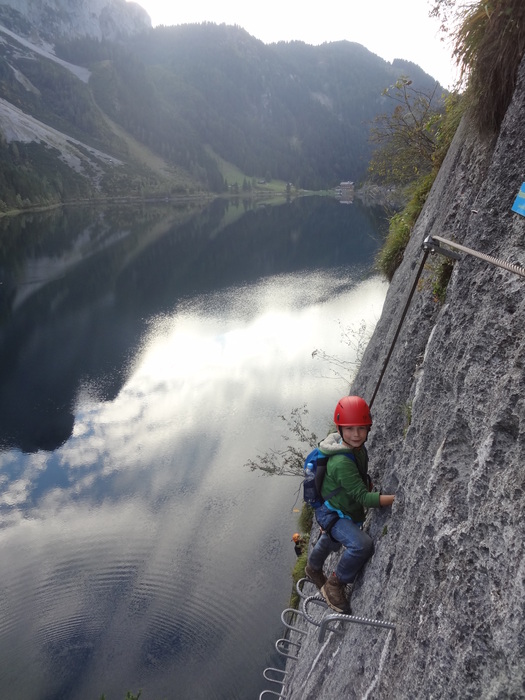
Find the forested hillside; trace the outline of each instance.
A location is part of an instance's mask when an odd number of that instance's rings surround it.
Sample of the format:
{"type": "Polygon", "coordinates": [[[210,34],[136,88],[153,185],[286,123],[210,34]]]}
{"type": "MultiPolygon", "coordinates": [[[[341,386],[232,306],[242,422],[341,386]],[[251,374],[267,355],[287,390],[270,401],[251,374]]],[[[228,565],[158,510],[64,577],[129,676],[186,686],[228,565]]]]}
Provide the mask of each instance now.
{"type": "Polygon", "coordinates": [[[391,65],[358,44],[341,42],[314,47],[298,42],[265,45],[238,27],[209,24],[153,28],[119,41],[61,37],[49,53],[39,48],[37,31],[11,8],[0,5],[0,37],[3,47],[0,64],[0,209],[90,197],[160,195],[201,191],[222,192],[234,183],[226,179],[222,161],[233,164],[250,182],[277,179],[301,188],[318,189],[335,186],[341,180],[359,181],[365,174],[371,154],[369,131],[372,118],[391,107],[381,92],[402,75],[410,76],[418,88],[432,92],[436,82],[415,65],[397,60],[391,65]],[[31,118],[31,125],[20,131],[21,113],[31,118]]]}

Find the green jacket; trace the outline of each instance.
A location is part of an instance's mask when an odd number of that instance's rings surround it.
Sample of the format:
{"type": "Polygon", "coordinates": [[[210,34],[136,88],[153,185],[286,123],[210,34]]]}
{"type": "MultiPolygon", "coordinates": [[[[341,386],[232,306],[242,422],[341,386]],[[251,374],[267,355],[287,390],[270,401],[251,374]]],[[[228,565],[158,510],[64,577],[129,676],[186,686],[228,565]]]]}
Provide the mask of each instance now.
{"type": "Polygon", "coordinates": [[[329,456],[326,473],[322,487],[322,494],[325,499],[329,493],[342,486],[342,489],[329,499],[330,505],[348,515],[355,522],[362,522],[365,517],[365,508],[379,507],[379,492],[369,492],[367,484],[368,462],[368,455],[365,447],[354,449],[343,445],[339,433],[332,433],[320,443],[319,448],[324,454],[329,456]],[[346,456],[344,452],[353,454],[356,459],[356,463],[346,456]]]}

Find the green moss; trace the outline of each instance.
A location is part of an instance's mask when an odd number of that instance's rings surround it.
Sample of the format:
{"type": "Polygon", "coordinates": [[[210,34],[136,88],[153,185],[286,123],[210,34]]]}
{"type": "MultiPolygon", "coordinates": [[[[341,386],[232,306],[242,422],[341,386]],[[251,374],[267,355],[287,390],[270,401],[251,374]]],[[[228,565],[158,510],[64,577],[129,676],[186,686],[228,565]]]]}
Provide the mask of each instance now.
{"type": "Polygon", "coordinates": [[[303,553],[298,557],[292,572],[292,577],[293,587],[290,600],[290,607],[297,609],[300,601],[300,597],[296,589],[296,584],[300,579],[305,577],[305,567],[307,562],[308,550],[306,546],[303,553]]]}
{"type": "Polygon", "coordinates": [[[525,52],[525,6],[522,0],[484,0],[474,4],[461,5],[458,11],[459,21],[455,36],[454,56],[461,69],[463,77],[467,76],[467,97],[471,114],[481,132],[497,133],[514,93],[519,66],[525,52]]]}
{"type": "Polygon", "coordinates": [[[403,211],[393,215],[389,223],[389,231],[385,243],[378,255],[376,262],[378,269],[391,281],[396,270],[402,262],[403,256],[414,226],[429,193],[437,173],[434,172],[421,178],[410,187],[409,194],[409,200],[403,211]]]}
{"type": "Polygon", "coordinates": [[[303,505],[301,512],[298,518],[298,527],[301,532],[310,532],[313,524],[314,516],[314,509],[306,504],[303,505]]]}
{"type": "Polygon", "coordinates": [[[443,304],[445,300],[447,287],[454,267],[454,261],[445,257],[435,269],[432,281],[432,289],[434,298],[438,303],[443,304]]]}

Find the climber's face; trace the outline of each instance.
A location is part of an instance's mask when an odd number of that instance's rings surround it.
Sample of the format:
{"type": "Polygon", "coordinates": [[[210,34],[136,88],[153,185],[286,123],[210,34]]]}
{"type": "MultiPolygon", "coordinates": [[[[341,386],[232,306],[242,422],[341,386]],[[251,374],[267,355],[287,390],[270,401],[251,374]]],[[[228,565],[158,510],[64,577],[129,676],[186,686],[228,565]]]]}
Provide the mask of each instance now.
{"type": "Polygon", "coordinates": [[[354,449],[362,446],[368,437],[369,426],[342,426],[342,434],[343,442],[354,449]]]}

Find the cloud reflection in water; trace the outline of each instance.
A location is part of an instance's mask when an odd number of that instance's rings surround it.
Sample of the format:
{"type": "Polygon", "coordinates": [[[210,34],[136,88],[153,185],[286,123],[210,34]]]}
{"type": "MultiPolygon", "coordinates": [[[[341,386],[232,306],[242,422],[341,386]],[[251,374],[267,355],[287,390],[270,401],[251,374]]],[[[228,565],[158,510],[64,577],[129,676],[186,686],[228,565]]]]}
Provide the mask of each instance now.
{"type": "Polygon", "coordinates": [[[312,430],[323,434],[332,404],[346,388],[338,379],[325,380],[326,369],[311,357],[315,348],[337,357],[349,350],[341,344],[339,321],[358,327],[362,317],[373,323],[379,316],[387,286],[375,277],[358,285],[341,285],[339,272],[273,277],[255,284],[195,298],[150,323],[125,385],[111,402],[98,401],[95,388],[85,385],[77,395],[74,430],[69,440],[53,453],[8,451],[0,455],[3,493],[0,504],[3,583],[0,657],[8,661],[0,672],[0,689],[15,684],[24,700],[39,699],[38,687],[43,678],[52,698],[120,697],[126,688],[144,688],[148,698],[169,696],[175,686],[181,699],[246,698],[246,679],[259,672],[267,655],[269,630],[280,631],[278,615],[269,620],[268,610],[281,610],[287,603],[293,554],[288,535],[295,527],[294,505],[298,481],[267,479],[244,468],[245,461],[278,444],[283,427],[277,416],[305,403],[311,408],[312,430]]]}

